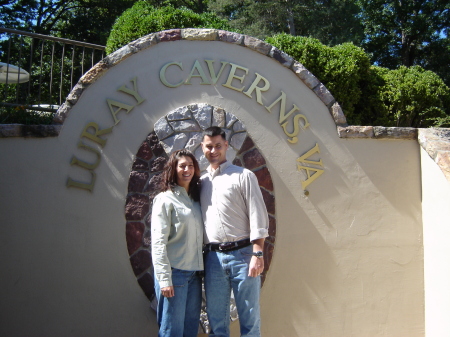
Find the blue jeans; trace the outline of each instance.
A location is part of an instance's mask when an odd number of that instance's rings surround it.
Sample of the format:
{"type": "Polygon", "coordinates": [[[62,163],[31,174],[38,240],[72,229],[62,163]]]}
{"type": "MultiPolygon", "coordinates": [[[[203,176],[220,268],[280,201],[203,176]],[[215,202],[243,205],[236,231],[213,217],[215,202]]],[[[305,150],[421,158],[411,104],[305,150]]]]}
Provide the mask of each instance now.
{"type": "Polygon", "coordinates": [[[260,277],[249,277],[248,272],[253,248],[251,245],[237,250],[226,252],[207,251],[205,257],[205,281],[206,309],[211,329],[211,336],[229,337],[229,333],[230,315],[230,302],[231,288],[233,291],[239,316],[240,330],[241,336],[256,337],[260,337],[260,309],[259,304],[260,286],[261,282],[260,277]]]}
{"type": "Polygon", "coordinates": [[[196,337],[198,333],[202,298],[201,277],[194,271],[187,271],[176,269],[172,269],[172,283],[174,287],[174,297],[168,298],[161,295],[160,287],[155,277],[155,292],[158,300],[157,315],[158,326],[160,327],[158,337],[196,337]]]}

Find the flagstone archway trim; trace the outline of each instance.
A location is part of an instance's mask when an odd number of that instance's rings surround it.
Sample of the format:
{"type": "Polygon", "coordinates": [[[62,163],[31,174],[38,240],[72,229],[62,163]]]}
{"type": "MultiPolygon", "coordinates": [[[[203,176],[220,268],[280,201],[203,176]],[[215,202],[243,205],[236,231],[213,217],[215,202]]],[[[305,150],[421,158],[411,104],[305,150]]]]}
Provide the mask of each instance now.
{"type": "Polygon", "coordinates": [[[130,56],[141,51],[161,43],[181,40],[204,41],[218,41],[237,45],[248,48],[273,59],[278,62],[283,66],[293,71],[300,80],[317,95],[320,100],[327,106],[337,126],[347,126],[346,118],[341,108],[327,88],[311,73],[300,63],[284,52],[273,46],[261,40],[250,36],[237,33],[220,30],[210,29],[196,29],[188,28],[186,29],[172,29],[150,34],[138,39],[119,49],[106,57],[92,68],[81,78],[67,98],[66,102],[59,109],[54,119],[54,124],[63,124],[73,106],[87,87],[98,79],[106,71],[124,60],[130,56]]]}

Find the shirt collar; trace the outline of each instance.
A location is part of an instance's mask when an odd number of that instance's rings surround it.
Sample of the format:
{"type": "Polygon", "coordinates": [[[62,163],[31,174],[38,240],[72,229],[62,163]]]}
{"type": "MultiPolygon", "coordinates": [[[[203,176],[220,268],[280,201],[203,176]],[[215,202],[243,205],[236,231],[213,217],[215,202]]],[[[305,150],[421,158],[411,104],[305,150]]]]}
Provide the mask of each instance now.
{"type": "Polygon", "coordinates": [[[207,170],[210,174],[215,176],[216,175],[223,172],[223,171],[231,165],[233,165],[228,161],[226,161],[220,165],[219,166],[216,170],[213,170],[210,164],[207,168],[207,170]]]}
{"type": "Polygon", "coordinates": [[[175,185],[173,189],[173,193],[175,193],[177,195],[187,195],[187,192],[185,188],[178,185],[175,185]]]}

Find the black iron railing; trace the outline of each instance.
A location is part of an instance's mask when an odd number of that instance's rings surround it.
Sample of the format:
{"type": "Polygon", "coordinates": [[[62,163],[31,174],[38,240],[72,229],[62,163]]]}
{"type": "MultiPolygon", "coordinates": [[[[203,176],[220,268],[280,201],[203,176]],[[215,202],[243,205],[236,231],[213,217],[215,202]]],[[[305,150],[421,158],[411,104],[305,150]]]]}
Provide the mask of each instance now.
{"type": "Polygon", "coordinates": [[[44,35],[9,29],[0,27],[0,109],[11,109],[53,113],[64,101],[69,92],[83,74],[104,57],[104,46],[44,35]]]}

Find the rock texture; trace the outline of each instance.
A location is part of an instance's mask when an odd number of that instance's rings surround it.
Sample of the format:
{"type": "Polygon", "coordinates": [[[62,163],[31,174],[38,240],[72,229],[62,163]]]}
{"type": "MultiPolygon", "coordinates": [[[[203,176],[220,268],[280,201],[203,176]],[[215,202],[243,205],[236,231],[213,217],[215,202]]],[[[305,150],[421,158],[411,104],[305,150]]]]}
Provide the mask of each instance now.
{"type": "Polygon", "coordinates": [[[441,169],[448,181],[450,182],[450,128],[446,128],[438,129],[431,128],[427,129],[419,129],[419,133],[418,138],[420,144],[425,150],[441,169]]]}

